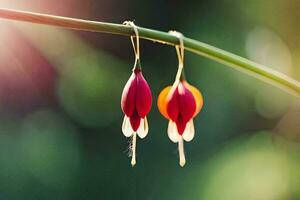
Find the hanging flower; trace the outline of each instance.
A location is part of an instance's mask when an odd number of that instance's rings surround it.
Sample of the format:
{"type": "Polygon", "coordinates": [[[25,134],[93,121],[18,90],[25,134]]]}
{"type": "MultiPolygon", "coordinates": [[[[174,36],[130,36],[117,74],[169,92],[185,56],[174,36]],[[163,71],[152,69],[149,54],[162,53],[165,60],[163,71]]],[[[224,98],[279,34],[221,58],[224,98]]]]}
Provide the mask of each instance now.
{"type": "Polygon", "coordinates": [[[149,112],[151,108],[152,102],[152,97],[150,88],[148,84],[142,74],[141,68],[135,68],[131,76],[127,82],[123,90],[121,102],[121,107],[125,115],[122,126],[122,130],[123,134],[127,137],[133,137],[132,144],[132,160],[131,164],[134,165],[136,164],[135,156],[135,152],[136,134],[141,138],[146,137],[149,128],[148,127],[147,117],[146,117],[149,112]]]}
{"type": "Polygon", "coordinates": [[[168,133],[169,139],[175,143],[179,144],[180,165],[183,166],[185,165],[185,159],[183,145],[183,140],[189,142],[194,138],[195,131],[194,126],[193,119],[200,111],[203,105],[203,99],[201,94],[199,90],[185,81],[186,80],[182,79],[176,83],[175,82],[173,86],[169,86],[162,90],[158,98],[158,108],[160,112],[163,116],[169,120],[168,129],[168,133]]]}

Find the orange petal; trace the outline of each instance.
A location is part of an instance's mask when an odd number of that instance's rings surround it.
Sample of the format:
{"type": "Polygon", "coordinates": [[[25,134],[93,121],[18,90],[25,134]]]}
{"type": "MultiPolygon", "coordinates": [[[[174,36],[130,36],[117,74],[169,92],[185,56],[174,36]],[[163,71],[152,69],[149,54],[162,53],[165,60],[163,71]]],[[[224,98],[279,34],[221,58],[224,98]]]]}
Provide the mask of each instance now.
{"type": "Polygon", "coordinates": [[[167,101],[168,95],[172,87],[171,86],[167,86],[167,87],[163,89],[160,93],[158,97],[158,101],[157,102],[158,108],[160,112],[165,118],[170,119],[167,113],[167,101]]]}
{"type": "Polygon", "coordinates": [[[184,83],[186,86],[190,91],[193,95],[195,99],[196,103],[196,110],[194,114],[194,118],[201,110],[203,105],[203,98],[201,92],[195,87],[191,85],[185,81],[184,83]]]}

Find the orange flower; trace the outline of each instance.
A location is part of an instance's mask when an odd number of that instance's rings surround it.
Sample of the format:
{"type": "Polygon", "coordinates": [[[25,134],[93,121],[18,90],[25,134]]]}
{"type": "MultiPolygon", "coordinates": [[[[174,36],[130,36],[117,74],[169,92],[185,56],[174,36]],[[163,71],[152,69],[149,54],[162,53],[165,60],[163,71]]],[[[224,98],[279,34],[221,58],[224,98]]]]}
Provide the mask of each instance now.
{"type": "Polygon", "coordinates": [[[168,129],[168,135],[171,141],[175,143],[179,142],[180,165],[184,167],[185,161],[183,146],[183,140],[187,141],[187,142],[191,141],[194,137],[195,132],[194,127],[193,119],[200,111],[203,105],[203,99],[201,94],[199,90],[182,79],[176,84],[172,86],[168,86],[162,90],[158,98],[158,108],[160,112],[163,116],[169,120],[168,129]]]}

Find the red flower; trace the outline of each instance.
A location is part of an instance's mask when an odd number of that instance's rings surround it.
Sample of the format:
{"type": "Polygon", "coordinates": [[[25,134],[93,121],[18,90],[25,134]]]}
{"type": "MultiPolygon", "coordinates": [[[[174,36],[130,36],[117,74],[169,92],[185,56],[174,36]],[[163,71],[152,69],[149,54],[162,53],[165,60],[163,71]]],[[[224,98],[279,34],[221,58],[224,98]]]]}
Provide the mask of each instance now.
{"type": "Polygon", "coordinates": [[[147,137],[148,129],[148,124],[146,116],[149,112],[151,108],[152,102],[152,97],[150,88],[148,84],[144,78],[140,69],[134,69],[133,73],[127,82],[123,90],[121,102],[121,106],[124,113],[125,114],[123,122],[122,127],[123,134],[127,137],[133,136],[133,146],[132,165],[135,165],[135,150],[136,134],[141,138],[147,137]]]}
{"type": "Polygon", "coordinates": [[[200,111],[203,105],[203,99],[201,94],[199,90],[193,86],[189,84],[183,79],[176,84],[169,86],[162,90],[158,98],[158,107],[160,112],[163,116],[169,120],[168,129],[168,135],[171,141],[175,142],[179,142],[180,155],[181,160],[179,165],[184,166],[185,162],[183,151],[183,140],[187,141],[191,141],[193,138],[195,133],[193,119],[200,111]]]}
{"type": "Polygon", "coordinates": [[[131,76],[127,82],[123,90],[121,104],[122,109],[125,115],[123,124],[122,128],[123,132],[126,137],[130,137],[136,131],[140,138],[144,138],[147,134],[148,130],[148,125],[146,116],[149,112],[151,108],[152,102],[152,97],[150,88],[148,84],[142,74],[141,70],[135,69],[131,76]]]}

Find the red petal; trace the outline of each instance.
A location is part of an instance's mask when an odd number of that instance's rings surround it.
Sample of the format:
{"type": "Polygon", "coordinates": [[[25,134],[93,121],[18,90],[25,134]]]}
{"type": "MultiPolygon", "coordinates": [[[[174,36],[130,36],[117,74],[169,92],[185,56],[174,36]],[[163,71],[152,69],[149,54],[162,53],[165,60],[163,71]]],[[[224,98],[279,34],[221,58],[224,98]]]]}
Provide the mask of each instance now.
{"type": "Polygon", "coordinates": [[[172,94],[171,92],[168,102],[167,109],[168,116],[173,120],[172,121],[176,122],[179,114],[179,94],[177,89],[176,87],[172,94]]]}
{"type": "Polygon", "coordinates": [[[196,110],[196,102],[192,93],[181,83],[180,82],[178,86],[179,100],[179,108],[180,116],[182,117],[182,121],[184,122],[188,122],[193,116],[196,110]]]}
{"type": "Polygon", "coordinates": [[[152,97],[150,88],[147,82],[144,78],[141,71],[137,71],[139,72],[136,72],[137,81],[136,100],[136,109],[140,117],[143,118],[148,114],[151,108],[152,102],[152,97]]]}
{"type": "Polygon", "coordinates": [[[132,116],[135,109],[135,105],[137,82],[136,74],[134,73],[132,73],[123,90],[121,101],[121,106],[123,111],[128,117],[132,116]]]}
{"type": "Polygon", "coordinates": [[[179,115],[176,123],[178,133],[181,135],[182,135],[186,127],[187,122],[185,121],[183,121],[183,119],[181,115],[179,115]]]}
{"type": "Polygon", "coordinates": [[[141,118],[138,114],[137,111],[134,111],[133,115],[130,117],[130,123],[133,130],[134,131],[136,132],[138,129],[140,125],[141,118]]]}
{"type": "Polygon", "coordinates": [[[167,111],[168,115],[171,119],[173,121],[176,123],[178,132],[181,136],[182,135],[185,129],[187,122],[191,119],[192,119],[196,109],[196,102],[192,93],[180,82],[177,87],[171,95],[167,106],[167,111]]]}

